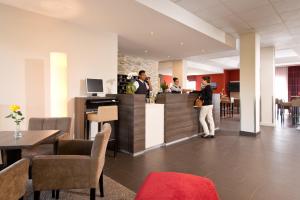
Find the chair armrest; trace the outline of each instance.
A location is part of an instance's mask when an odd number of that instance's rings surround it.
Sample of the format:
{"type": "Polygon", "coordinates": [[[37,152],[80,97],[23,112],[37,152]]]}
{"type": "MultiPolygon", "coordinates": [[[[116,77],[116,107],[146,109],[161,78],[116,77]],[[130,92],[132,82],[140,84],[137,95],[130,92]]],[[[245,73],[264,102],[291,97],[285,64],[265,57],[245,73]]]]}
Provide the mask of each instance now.
{"type": "Polygon", "coordinates": [[[90,185],[90,181],[91,167],[92,161],[89,156],[67,155],[50,155],[46,156],[36,156],[32,161],[32,174],[33,186],[35,191],[47,190],[58,189],[65,189],[88,188],[90,185]]]}
{"type": "Polygon", "coordinates": [[[85,140],[59,140],[58,143],[57,154],[62,155],[91,155],[91,151],[93,143],[93,141],[85,140]]]}

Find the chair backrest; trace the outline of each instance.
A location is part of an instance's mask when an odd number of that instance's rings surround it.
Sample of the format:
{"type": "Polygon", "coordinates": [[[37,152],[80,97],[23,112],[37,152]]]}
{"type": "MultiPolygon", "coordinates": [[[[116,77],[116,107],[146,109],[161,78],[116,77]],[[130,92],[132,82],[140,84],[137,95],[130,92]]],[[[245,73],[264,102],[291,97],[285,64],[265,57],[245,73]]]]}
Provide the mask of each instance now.
{"type": "Polygon", "coordinates": [[[118,106],[114,105],[110,106],[100,106],[98,107],[98,111],[97,116],[98,114],[98,120],[104,122],[118,120],[118,106]]]}
{"type": "Polygon", "coordinates": [[[107,123],[105,123],[101,132],[98,133],[95,137],[92,148],[91,153],[92,165],[92,169],[91,177],[92,185],[97,185],[98,182],[105,162],[105,155],[107,147],[108,142],[111,134],[111,125],[107,123]]]}
{"type": "Polygon", "coordinates": [[[63,132],[70,132],[71,124],[71,118],[69,117],[63,117],[59,118],[30,118],[29,121],[29,125],[28,129],[31,130],[59,130],[63,132]]]}
{"type": "Polygon", "coordinates": [[[19,199],[25,194],[26,190],[26,186],[28,179],[29,160],[25,159],[22,159],[17,162],[0,171],[0,199],[10,200],[14,200],[19,199]]]}
{"type": "Polygon", "coordinates": [[[292,106],[295,107],[300,107],[300,99],[295,99],[291,101],[292,106]]]}

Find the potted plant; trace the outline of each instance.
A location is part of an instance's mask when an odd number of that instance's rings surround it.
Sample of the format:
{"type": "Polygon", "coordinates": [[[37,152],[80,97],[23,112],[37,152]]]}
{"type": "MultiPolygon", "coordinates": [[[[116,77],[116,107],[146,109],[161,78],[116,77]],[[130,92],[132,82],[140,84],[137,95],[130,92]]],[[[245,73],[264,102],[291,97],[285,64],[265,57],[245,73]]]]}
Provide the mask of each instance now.
{"type": "Polygon", "coordinates": [[[136,88],[134,84],[135,79],[134,77],[138,75],[135,73],[129,73],[127,76],[127,80],[129,80],[129,81],[126,86],[126,94],[135,94],[136,88]]]}
{"type": "Polygon", "coordinates": [[[20,130],[20,123],[26,118],[24,118],[22,113],[21,110],[20,106],[14,104],[10,106],[9,105],[9,109],[11,112],[10,114],[6,116],[6,118],[10,118],[13,119],[13,120],[15,124],[15,135],[14,133],[15,138],[19,138],[22,137],[22,134],[20,130]]]}
{"type": "Polygon", "coordinates": [[[164,81],[165,82],[161,83],[161,88],[163,92],[167,92],[168,88],[168,86],[166,82],[164,81]]]}

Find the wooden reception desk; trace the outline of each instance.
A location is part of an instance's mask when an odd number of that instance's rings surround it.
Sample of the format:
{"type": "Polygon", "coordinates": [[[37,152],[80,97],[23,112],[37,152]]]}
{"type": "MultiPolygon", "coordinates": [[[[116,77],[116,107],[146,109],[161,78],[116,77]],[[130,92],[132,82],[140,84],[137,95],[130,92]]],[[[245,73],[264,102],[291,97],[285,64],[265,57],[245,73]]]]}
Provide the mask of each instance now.
{"type": "MultiPolygon", "coordinates": [[[[118,104],[118,119],[116,128],[119,145],[119,149],[134,155],[137,155],[144,152],[148,148],[159,146],[164,143],[168,144],[191,137],[202,132],[202,128],[199,122],[199,109],[193,108],[194,99],[199,95],[194,93],[188,94],[178,94],[164,93],[162,94],[158,94],[156,104],[145,104],[145,95],[128,94],[108,95],[104,98],[84,98],[80,97],[75,99],[75,138],[82,139],[86,138],[84,131],[84,122],[85,120],[84,113],[89,110],[89,101],[93,99],[92,105],[93,105],[92,109],[97,109],[97,106],[106,104],[106,100],[116,100],[116,102],[109,102],[109,104],[118,104]]],[[[220,124],[220,94],[214,94],[213,97],[214,110],[213,111],[216,128],[218,128],[220,124]]]]}
{"type": "MultiPolygon", "coordinates": [[[[164,127],[165,135],[165,143],[172,143],[172,142],[187,138],[200,133],[203,132],[202,128],[199,121],[199,109],[193,108],[194,101],[199,94],[194,93],[186,94],[180,94],[164,93],[162,94],[158,94],[157,98],[157,102],[165,105],[164,113],[165,129],[164,127]]],[[[215,123],[215,127],[219,129],[220,121],[220,94],[213,94],[213,102],[214,108],[213,112],[215,123]]]]}

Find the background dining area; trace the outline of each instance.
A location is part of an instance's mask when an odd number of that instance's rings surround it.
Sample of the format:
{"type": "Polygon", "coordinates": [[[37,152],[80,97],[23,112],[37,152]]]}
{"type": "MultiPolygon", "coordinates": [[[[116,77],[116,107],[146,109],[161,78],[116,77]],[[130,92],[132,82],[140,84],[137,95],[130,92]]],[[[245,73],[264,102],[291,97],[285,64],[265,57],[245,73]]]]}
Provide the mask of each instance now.
{"type": "Polygon", "coordinates": [[[300,114],[299,116],[300,100],[300,72],[298,66],[292,66],[288,67],[277,67],[275,71],[275,112],[278,126],[294,128],[298,129],[299,124],[299,120],[300,114]]]}

